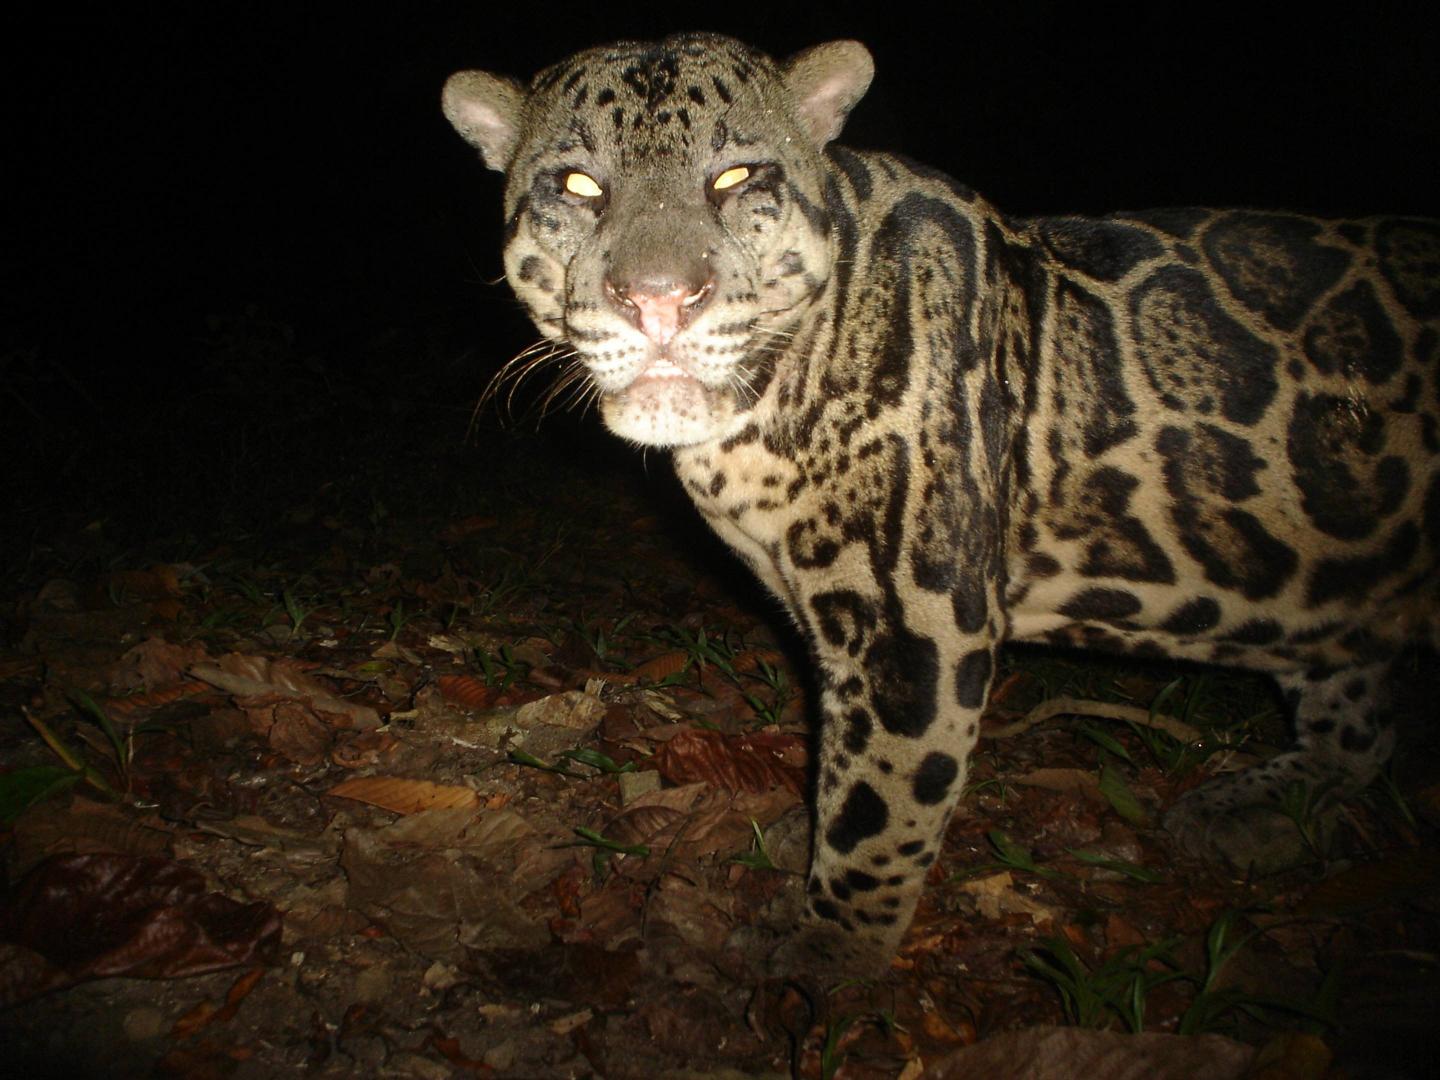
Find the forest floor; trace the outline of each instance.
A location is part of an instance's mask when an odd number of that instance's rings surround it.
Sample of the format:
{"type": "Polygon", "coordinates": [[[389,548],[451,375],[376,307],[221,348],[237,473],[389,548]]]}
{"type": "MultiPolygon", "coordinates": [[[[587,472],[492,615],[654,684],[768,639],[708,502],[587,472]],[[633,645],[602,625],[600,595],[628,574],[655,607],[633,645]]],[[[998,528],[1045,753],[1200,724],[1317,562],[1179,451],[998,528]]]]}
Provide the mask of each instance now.
{"type": "MultiPolygon", "coordinates": [[[[1418,724],[1386,777],[1336,818],[1293,806],[1313,858],[1285,874],[1245,879],[1181,859],[1157,819],[1174,799],[1212,773],[1282,745],[1285,723],[1268,683],[1247,675],[1015,649],[1007,653],[961,804],[911,930],[887,978],[829,986],[761,979],[732,943],[804,870],[809,740],[804,652],[777,607],[699,524],[657,453],[643,458],[567,417],[501,431],[487,415],[468,435],[466,389],[454,408],[334,384],[298,363],[270,391],[216,381],[122,429],[87,416],[17,420],[0,632],[0,804],[6,891],[0,918],[0,1040],[10,1076],[475,1076],[514,1077],[1074,1075],[1120,1075],[1434,1076],[1440,1073],[1432,1030],[1440,980],[1440,783],[1435,728],[1418,724]]],[[[1434,719],[1435,663],[1413,660],[1412,712],[1434,719]]]]}

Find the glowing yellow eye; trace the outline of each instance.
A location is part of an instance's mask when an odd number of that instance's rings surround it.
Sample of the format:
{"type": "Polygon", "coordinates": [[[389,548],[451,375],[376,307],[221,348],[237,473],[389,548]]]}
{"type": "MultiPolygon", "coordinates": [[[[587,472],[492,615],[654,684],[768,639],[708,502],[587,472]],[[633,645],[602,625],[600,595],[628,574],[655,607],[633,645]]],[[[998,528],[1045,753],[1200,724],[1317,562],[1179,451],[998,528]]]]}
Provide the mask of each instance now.
{"type": "Polygon", "coordinates": [[[591,177],[581,172],[572,172],[565,177],[565,188],[569,193],[586,198],[596,198],[603,195],[603,191],[599,184],[591,177]]]}
{"type": "Polygon", "coordinates": [[[714,190],[721,191],[731,188],[747,179],[750,175],[750,168],[743,166],[738,166],[726,170],[717,177],[712,185],[714,190]]]}

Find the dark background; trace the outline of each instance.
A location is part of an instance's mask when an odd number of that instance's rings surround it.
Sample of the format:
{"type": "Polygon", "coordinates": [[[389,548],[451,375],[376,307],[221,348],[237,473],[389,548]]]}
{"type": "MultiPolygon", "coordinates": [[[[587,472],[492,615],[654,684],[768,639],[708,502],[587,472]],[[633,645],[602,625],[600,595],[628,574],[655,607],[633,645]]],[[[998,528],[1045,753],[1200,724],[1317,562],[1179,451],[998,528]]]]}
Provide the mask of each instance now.
{"type": "Polygon", "coordinates": [[[288,387],[285,376],[302,370],[321,378],[350,425],[392,425],[395,400],[428,400],[449,409],[437,422],[463,441],[471,404],[499,364],[535,337],[499,279],[499,180],[449,128],[438,109],[439,87],[452,70],[476,66],[525,76],[581,46],[690,28],[734,33],[778,56],[831,37],[858,37],[875,52],[878,77],[841,139],[853,146],[891,149],[946,169],[1012,213],[1088,211],[1190,203],[1288,207],[1334,214],[1440,212],[1437,39],[1425,17],[1352,6],[1344,17],[1208,5],[958,4],[946,15],[920,18],[911,6],[874,0],[862,5],[747,3],[721,6],[505,3],[360,5],[157,5],[9,15],[5,27],[5,183],[0,382],[12,415],[31,425],[16,456],[38,455],[45,440],[112,436],[111,456],[199,447],[221,422],[184,424],[179,414],[245,411],[244,384],[272,417],[303,396],[307,424],[320,412],[312,386],[288,387]],[[119,438],[159,423],[173,432],[163,445],[119,438]],[[344,397],[347,386],[376,404],[373,415],[344,397]]]}

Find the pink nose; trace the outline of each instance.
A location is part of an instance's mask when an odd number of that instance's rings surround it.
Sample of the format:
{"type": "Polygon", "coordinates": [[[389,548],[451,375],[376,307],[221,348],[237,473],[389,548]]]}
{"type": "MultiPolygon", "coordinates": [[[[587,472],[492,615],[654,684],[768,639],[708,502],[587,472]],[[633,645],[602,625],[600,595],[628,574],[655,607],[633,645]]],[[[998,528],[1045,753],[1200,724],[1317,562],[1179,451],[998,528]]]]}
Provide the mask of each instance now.
{"type": "Polygon", "coordinates": [[[651,341],[662,347],[668,344],[684,326],[700,312],[713,291],[713,279],[696,288],[692,284],[669,281],[642,282],[631,285],[618,285],[607,279],[605,286],[606,295],[651,341]]]}

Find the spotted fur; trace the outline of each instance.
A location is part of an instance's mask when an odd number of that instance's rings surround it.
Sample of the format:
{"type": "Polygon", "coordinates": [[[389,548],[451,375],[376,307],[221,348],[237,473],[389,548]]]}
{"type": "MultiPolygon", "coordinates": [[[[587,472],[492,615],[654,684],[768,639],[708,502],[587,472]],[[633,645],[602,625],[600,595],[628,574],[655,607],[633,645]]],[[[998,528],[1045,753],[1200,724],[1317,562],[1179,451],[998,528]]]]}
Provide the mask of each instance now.
{"type": "Polygon", "coordinates": [[[1275,803],[1294,780],[1342,795],[1371,780],[1393,745],[1382,696],[1387,665],[1407,642],[1433,637],[1440,527],[1440,224],[1416,219],[1322,220],[1293,214],[1183,209],[1099,217],[1010,218],[950,178],[888,154],[851,152],[830,143],[871,80],[870,56],[853,41],[822,45],[781,64],[729,38],[694,35],[587,50],[541,73],[527,86],[475,71],[454,76],[444,94],[447,116],[506,176],[506,275],[544,335],[573,349],[613,431],[637,443],[672,447],[676,470],[703,516],[784,602],[814,648],[822,724],[806,927],[787,944],[781,964],[869,968],[888,960],[908,922],[960,791],[1002,640],[1024,638],[1272,671],[1297,713],[1297,745],[1260,766],[1203,786],[1175,807],[1168,824],[1192,846],[1245,854],[1247,829],[1214,825],[1227,812],[1275,803]],[[574,173],[594,179],[599,198],[566,189],[574,173]],[[716,179],[739,166],[746,179],[719,191],[716,179]]]}

